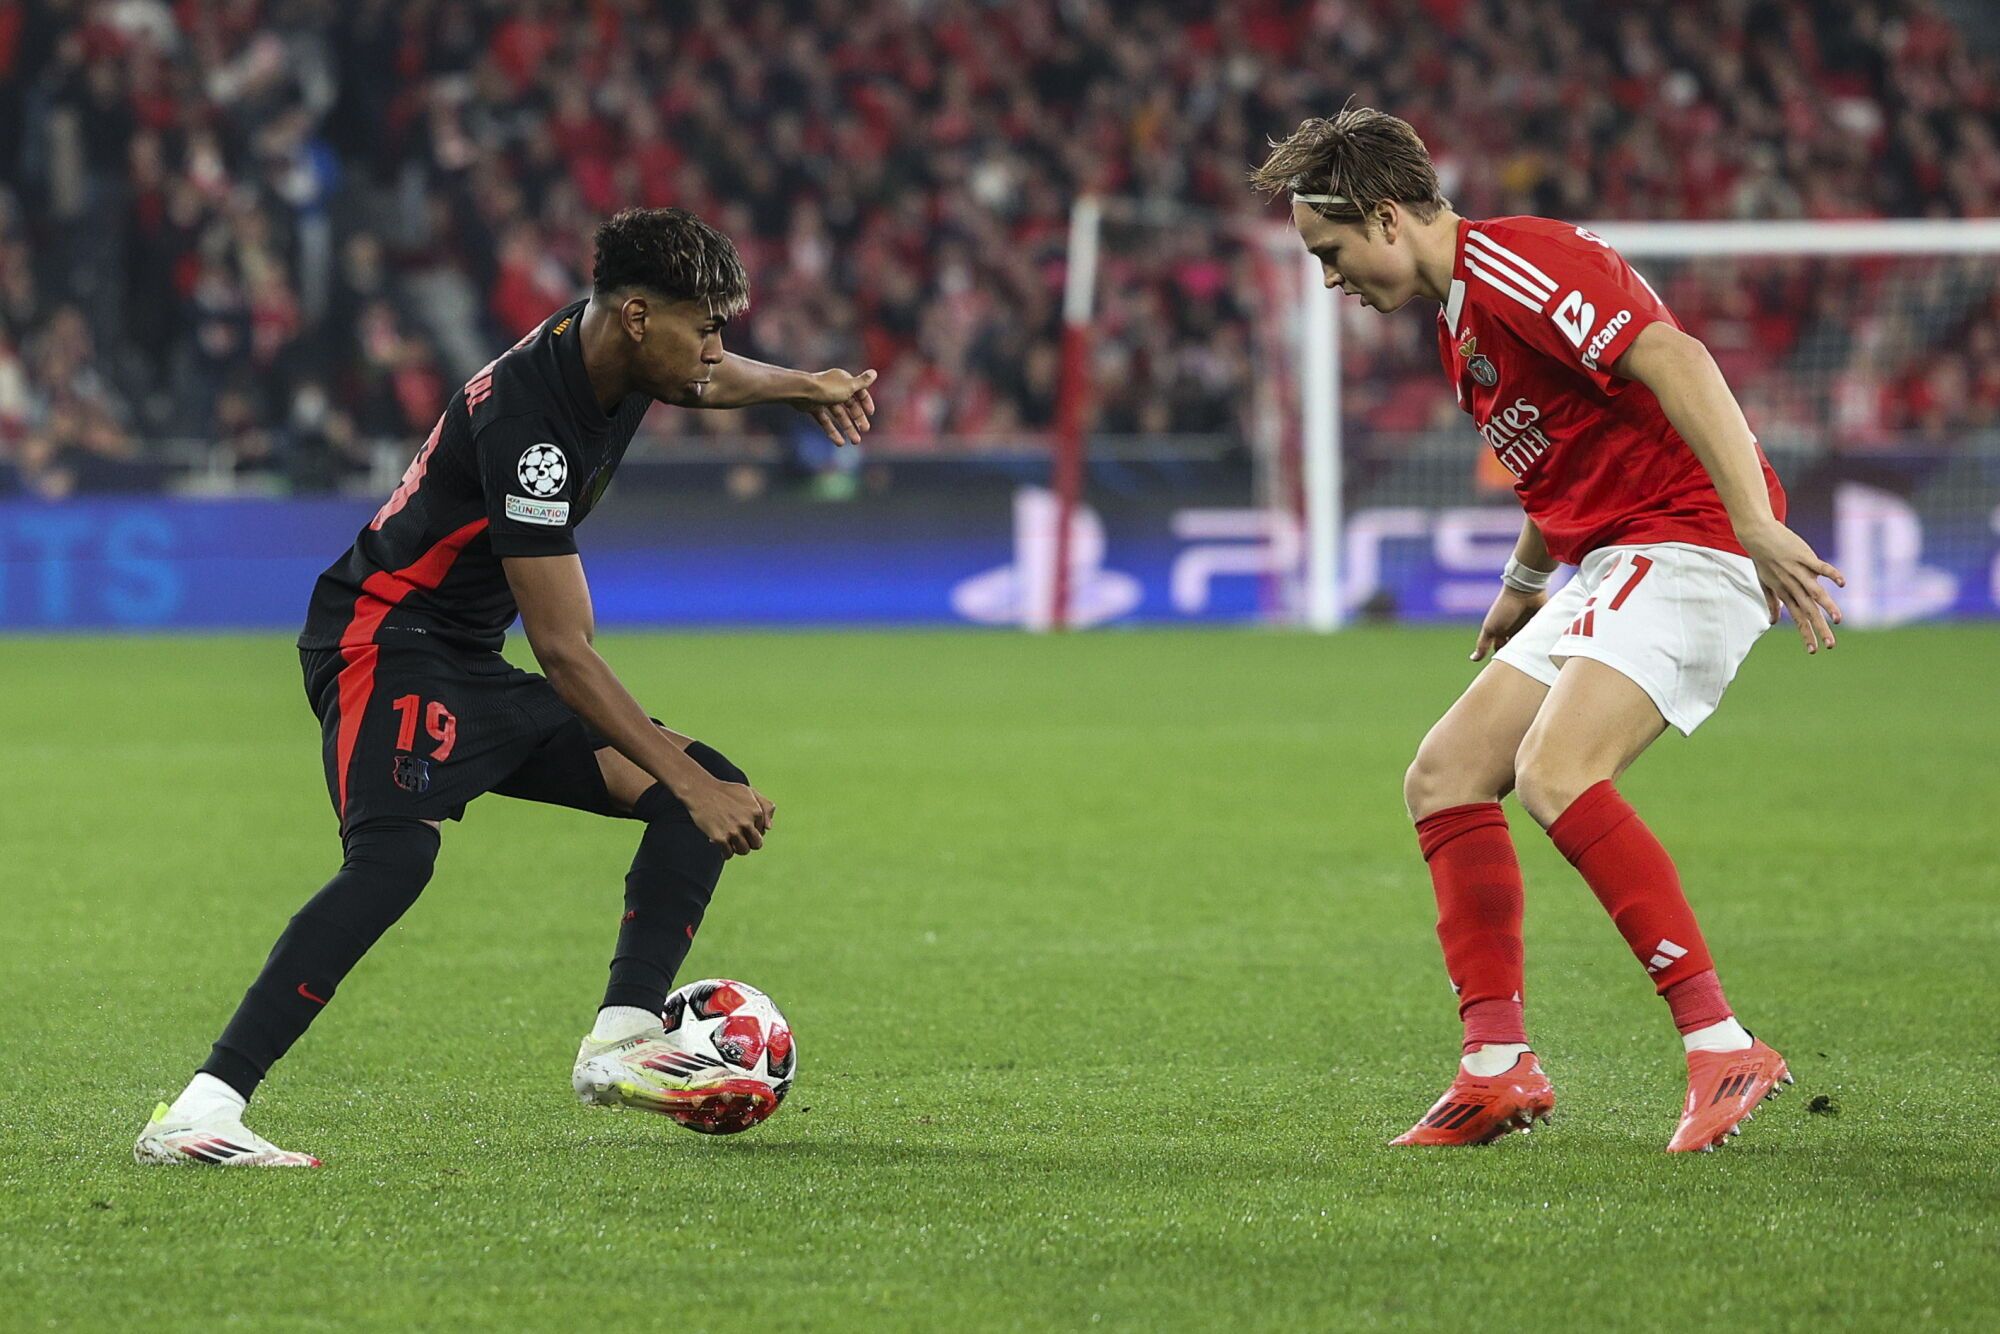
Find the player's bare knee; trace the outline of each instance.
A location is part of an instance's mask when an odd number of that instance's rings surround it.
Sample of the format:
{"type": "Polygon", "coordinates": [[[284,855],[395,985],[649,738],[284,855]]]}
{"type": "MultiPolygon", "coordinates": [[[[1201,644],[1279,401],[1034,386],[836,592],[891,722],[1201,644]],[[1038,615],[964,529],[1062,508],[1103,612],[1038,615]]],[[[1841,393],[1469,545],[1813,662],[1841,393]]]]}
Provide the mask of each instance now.
{"type": "Polygon", "coordinates": [[[1451,749],[1426,740],[1404,776],[1403,795],[1409,816],[1414,822],[1455,806],[1498,800],[1512,789],[1512,774],[1495,771],[1493,765],[1480,763],[1476,757],[1453,753],[1451,749]]]}
{"type": "Polygon", "coordinates": [[[1425,751],[1420,750],[1406,771],[1403,784],[1403,798],[1410,817],[1413,821],[1419,820],[1443,807],[1439,804],[1438,793],[1440,776],[1435,765],[1428,759],[1425,751]]]}
{"type": "Polygon", "coordinates": [[[1543,828],[1551,825],[1582,792],[1598,780],[1578,756],[1564,753],[1561,747],[1549,744],[1539,731],[1532,729],[1517,751],[1514,765],[1516,789],[1523,807],[1543,828]]]}

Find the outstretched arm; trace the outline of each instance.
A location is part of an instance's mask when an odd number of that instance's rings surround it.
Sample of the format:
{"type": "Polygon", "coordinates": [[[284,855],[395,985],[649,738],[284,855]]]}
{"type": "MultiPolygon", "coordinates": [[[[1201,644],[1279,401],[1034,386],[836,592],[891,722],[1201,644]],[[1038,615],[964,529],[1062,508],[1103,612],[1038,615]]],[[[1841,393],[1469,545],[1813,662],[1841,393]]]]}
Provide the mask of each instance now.
{"type": "Polygon", "coordinates": [[[1841,609],[1819,581],[1822,576],[1844,587],[1844,576],[1774,516],[1752,433],[1718,366],[1700,341],[1664,322],[1648,325],[1617,360],[1615,373],[1646,385],[1656,395],[1667,418],[1707,470],[1728,513],[1735,534],[1755,564],[1774,622],[1781,603],[1792,615],[1809,654],[1823,642],[1829,649],[1836,643],[1831,626],[1841,621],[1841,609]]]}
{"type": "Polygon", "coordinates": [[[729,854],[743,854],[759,848],[770,825],[771,804],[750,786],[716,780],[653,725],[649,717],[594,648],[594,613],[579,556],[571,554],[527,557],[503,557],[502,564],[538,663],[560,698],[622,754],[666,786],[684,803],[698,828],[729,854]]]}
{"type": "Polygon", "coordinates": [[[836,369],[812,373],[785,368],[727,353],[699,394],[691,393],[671,401],[685,408],[732,409],[771,403],[785,404],[814,417],[834,444],[860,443],[861,435],[868,431],[875,408],[869,388],[878,376],[872,369],[857,375],[836,369]]]}

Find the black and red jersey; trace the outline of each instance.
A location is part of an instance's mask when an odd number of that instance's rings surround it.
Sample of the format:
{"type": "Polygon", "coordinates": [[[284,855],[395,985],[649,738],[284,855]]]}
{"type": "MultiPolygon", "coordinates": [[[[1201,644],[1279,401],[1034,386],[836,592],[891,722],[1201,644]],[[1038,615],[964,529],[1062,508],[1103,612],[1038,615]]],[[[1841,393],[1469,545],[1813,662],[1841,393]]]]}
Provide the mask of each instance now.
{"type": "Polygon", "coordinates": [[[322,649],[435,641],[457,648],[497,651],[518,612],[500,558],[575,553],[574,530],[599,500],[653,399],[645,394],[629,395],[607,416],[592,391],[583,363],[579,323],[585,302],[565,307],[473,377],[451,400],[394,491],[345,554],[317,580],[299,648],[322,649]]]}

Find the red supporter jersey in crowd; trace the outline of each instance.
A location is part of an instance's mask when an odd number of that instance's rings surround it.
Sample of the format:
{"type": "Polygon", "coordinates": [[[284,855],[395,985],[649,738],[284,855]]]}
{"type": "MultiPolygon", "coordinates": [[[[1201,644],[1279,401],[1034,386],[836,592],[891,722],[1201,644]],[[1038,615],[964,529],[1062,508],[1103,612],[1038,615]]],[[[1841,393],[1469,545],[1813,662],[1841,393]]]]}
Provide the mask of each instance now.
{"type": "MultiPolygon", "coordinates": [[[[1643,329],[1656,322],[1681,327],[1656,293],[1620,255],[1585,228],[1536,216],[1459,222],[1453,278],[1439,321],[1439,352],[1461,405],[1513,479],[1516,492],[1557,560],[1575,565],[1593,550],[1619,544],[1679,542],[1745,555],[1718,494],[1700,461],[1671,426],[1651,390],[1610,370],[1643,329]]],[[[1773,509],[1781,521],[1786,514],[1783,488],[1758,450],[1773,509]]]]}

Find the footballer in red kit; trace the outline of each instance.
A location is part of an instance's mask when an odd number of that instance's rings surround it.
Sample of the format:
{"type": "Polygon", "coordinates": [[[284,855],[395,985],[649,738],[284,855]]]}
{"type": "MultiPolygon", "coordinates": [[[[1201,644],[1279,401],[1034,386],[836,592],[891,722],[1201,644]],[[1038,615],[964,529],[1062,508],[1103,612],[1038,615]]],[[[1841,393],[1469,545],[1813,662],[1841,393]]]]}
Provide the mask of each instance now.
{"type": "Polygon", "coordinates": [[[1501,801],[1511,791],[1590,886],[1667,1004],[1683,1039],[1689,1090],[1669,1151],[1712,1150],[1740,1132],[1761,1101],[1791,1081],[1784,1059],[1736,1020],[1672,860],[1614,783],[1668,727],[1690,734],[1710,714],[1756,640],[1788,610],[1809,653],[1833,646],[1841,611],[1819,580],[1845,581],[1785,524],[1785,494],[1717,366],[1636,270],[1600,238],[1576,224],[1529,216],[1470,221],[1451,211],[1423,142],[1405,121],[1352,105],[1333,118],[1307,120],[1251,174],[1256,189],[1288,198],[1301,241],[1322,264],[1325,283],[1386,314],[1421,296],[1437,303],[1440,358],[1460,405],[1512,480],[1526,518],[1470,657],[1489,665],[1421,742],[1403,790],[1437,900],[1438,932],[1465,1035],[1452,1086],[1395,1144],[1485,1144],[1551,1115],[1556,1094],[1527,1038],[1523,1002],[1523,883],[1501,801]],[[1575,577],[1551,595],[1556,566],[1575,566],[1575,577]]]}

